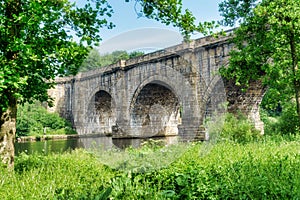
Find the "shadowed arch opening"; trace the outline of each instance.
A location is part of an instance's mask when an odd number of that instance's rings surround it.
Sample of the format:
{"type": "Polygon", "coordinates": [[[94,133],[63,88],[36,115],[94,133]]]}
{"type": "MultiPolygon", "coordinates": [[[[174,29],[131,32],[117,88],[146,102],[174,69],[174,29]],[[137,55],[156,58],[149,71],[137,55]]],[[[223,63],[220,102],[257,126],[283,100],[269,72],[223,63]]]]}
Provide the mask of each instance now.
{"type": "Polygon", "coordinates": [[[116,119],[115,104],[111,95],[107,92],[103,90],[100,90],[92,97],[88,107],[87,118],[87,129],[89,134],[105,134],[107,135],[112,133],[112,126],[116,124],[116,119]]]}
{"type": "Polygon", "coordinates": [[[130,106],[130,125],[132,129],[132,136],[136,135],[144,137],[160,136],[177,135],[178,133],[178,125],[181,124],[180,104],[178,99],[170,87],[166,84],[162,82],[158,81],[152,81],[144,86],[142,89],[135,94],[130,106]]]}

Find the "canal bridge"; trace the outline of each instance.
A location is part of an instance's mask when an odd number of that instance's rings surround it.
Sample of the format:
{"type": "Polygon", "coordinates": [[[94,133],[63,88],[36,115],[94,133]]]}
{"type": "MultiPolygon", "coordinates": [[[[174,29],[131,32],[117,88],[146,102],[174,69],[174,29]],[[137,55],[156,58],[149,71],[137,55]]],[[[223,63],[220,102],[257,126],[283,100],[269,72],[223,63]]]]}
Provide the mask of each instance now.
{"type": "Polygon", "coordinates": [[[258,108],[263,95],[263,89],[258,82],[253,82],[246,93],[229,81],[223,81],[218,72],[219,68],[228,63],[229,53],[233,46],[230,42],[230,32],[225,36],[214,37],[210,36],[187,42],[138,57],[124,61],[124,60],[112,65],[81,73],[71,77],[58,78],[56,87],[48,91],[54,99],[54,107],[48,109],[57,112],[72,123],[79,135],[87,135],[91,134],[110,135],[117,138],[128,137],[144,137],[178,135],[190,138],[205,139],[204,122],[207,117],[211,117],[215,114],[219,115],[227,110],[231,112],[239,110],[246,114],[254,123],[257,128],[262,130],[263,125],[260,120],[258,108]],[[224,102],[228,102],[226,107],[224,102]]]}

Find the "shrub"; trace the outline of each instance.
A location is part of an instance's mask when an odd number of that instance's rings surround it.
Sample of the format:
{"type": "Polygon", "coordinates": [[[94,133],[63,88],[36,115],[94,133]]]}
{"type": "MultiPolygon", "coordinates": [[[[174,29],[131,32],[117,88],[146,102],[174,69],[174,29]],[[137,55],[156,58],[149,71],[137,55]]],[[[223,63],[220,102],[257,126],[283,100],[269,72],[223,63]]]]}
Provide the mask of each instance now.
{"type": "Polygon", "coordinates": [[[297,113],[296,112],[296,108],[295,103],[291,103],[288,103],[284,104],[282,112],[275,116],[271,114],[269,114],[266,110],[262,109],[261,110],[261,118],[265,125],[265,133],[268,135],[273,135],[277,134],[282,135],[289,135],[293,134],[294,135],[300,132],[300,127],[297,113]]]}
{"type": "Polygon", "coordinates": [[[198,143],[191,145],[184,155],[168,166],[159,170],[143,173],[133,173],[131,172],[123,173],[112,179],[112,195],[113,199],[296,199],[300,197],[300,172],[298,169],[300,166],[300,157],[298,153],[299,147],[299,142],[285,142],[275,143],[272,141],[267,141],[255,143],[241,144],[231,142],[223,142],[217,143],[209,153],[204,156],[198,152],[202,149],[202,143],[198,143]]]}
{"type": "Polygon", "coordinates": [[[269,136],[272,135],[279,134],[280,132],[278,124],[279,118],[280,118],[279,115],[273,115],[271,114],[266,110],[262,108],[260,110],[261,121],[262,120],[264,124],[264,134],[269,136]]]}
{"type": "Polygon", "coordinates": [[[282,113],[280,117],[278,122],[279,130],[282,134],[294,134],[299,133],[300,127],[299,128],[299,123],[298,114],[297,116],[295,105],[291,104],[289,104],[284,108],[282,113]]]}
{"type": "Polygon", "coordinates": [[[240,114],[236,116],[230,113],[228,113],[214,120],[207,123],[207,131],[208,129],[210,139],[219,141],[226,140],[242,143],[244,143],[257,140],[261,137],[261,135],[259,131],[255,129],[254,125],[247,119],[244,115],[240,114]]]}
{"type": "Polygon", "coordinates": [[[46,134],[73,134],[75,131],[72,129],[71,124],[64,119],[60,117],[57,113],[49,113],[38,101],[33,104],[26,104],[22,106],[19,106],[18,110],[17,119],[17,137],[20,136],[37,135],[41,135],[45,134],[45,126],[46,128],[46,134]]]}

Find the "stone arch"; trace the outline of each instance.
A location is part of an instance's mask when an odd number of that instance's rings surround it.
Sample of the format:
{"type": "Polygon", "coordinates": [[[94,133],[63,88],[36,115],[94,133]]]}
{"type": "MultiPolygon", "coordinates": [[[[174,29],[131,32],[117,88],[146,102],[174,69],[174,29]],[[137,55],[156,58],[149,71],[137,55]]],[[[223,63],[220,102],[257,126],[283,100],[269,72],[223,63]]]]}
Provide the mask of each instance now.
{"type": "Polygon", "coordinates": [[[95,92],[91,94],[88,100],[87,110],[85,114],[85,126],[86,134],[93,134],[110,135],[112,132],[112,126],[114,126],[116,122],[116,104],[114,99],[112,95],[106,90],[102,88],[98,88],[95,92]]]}
{"type": "Polygon", "coordinates": [[[174,135],[178,135],[178,130],[177,126],[180,122],[180,105],[179,101],[177,97],[171,89],[160,81],[153,81],[138,90],[140,91],[135,94],[135,96],[132,100],[130,107],[130,125],[134,134],[136,133],[143,137],[159,136],[174,135]]]}
{"type": "Polygon", "coordinates": [[[196,118],[197,106],[192,100],[196,98],[191,89],[190,84],[181,76],[173,76],[167,77],[159,75],[153,75],[138,85],[131,95],[129,107],[129,115],[131,131],[131,135],[141,135],[145,137],[156,136],[176,135],[179,133],[178,126],[185,122],[185,124],[189,123],[194,126],[194,123],[189,120],[196,118]]]}

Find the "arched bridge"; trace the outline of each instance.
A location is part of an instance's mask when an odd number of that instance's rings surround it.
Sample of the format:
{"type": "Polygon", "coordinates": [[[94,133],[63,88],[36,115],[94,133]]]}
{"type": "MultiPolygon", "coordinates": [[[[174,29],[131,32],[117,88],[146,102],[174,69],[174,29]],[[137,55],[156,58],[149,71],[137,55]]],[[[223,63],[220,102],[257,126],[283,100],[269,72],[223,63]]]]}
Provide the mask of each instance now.
{"type": "Polygon", "coordinates": [[[168,48],[136,58],[120,62],[116,64],[79,74],[73,77],[60,78],[56,80],[57,84],[55,88],[50,90],[49,94],[55,99],[53,110],[72,122],[79,135],[90,134],[110,134],[114,137],[142,137],[176,135],[182,135],[187,137],[204,139],[203,123],[207,116],[224,111],[224,101],[230,101],[229,110],[240,109],[253,118],[256,125],[261,125],[259,118],[258,107],[263,93],[255,84],[248,94],[241,94],[237,88],[228,82],[224,84],[217,70],[228,62],[229,52],[234,46],[229,42],[229,36],[215,38],[209,36],[168,48]]]}

